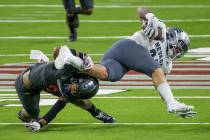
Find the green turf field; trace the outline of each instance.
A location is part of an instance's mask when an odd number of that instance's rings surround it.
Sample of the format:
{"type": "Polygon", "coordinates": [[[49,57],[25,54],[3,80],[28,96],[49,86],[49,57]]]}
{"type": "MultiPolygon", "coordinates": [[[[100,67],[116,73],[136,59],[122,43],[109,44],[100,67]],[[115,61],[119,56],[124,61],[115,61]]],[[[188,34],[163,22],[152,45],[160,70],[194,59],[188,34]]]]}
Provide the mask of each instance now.
{"type": "MultiPolygon", "coordinates": [[[[92,56],[95,61],[99,61],[102,55],[115,41],[120,39],[120,36],[129,36],[139,29],[140,25],[137,21],[136,8],[141,5],[146,5],[151,8],[160,19],[165,20],[168,26],[177,26],[183,28],[189,33],[191,41],[191,48],[206,47],[210,47],[210,0],[177,0],[173,1],[165,0],[95,0],[95,7],[93,15],[89,16],[80,16],[81,22],[78,32],[80,37],[76,43],[70,43],[67,38],[68,34],[68,30],[65,21],[65,14],[61,0],[35,0],[31,1],[27,0],[0,0],[0,64],[27,62],[31,61],[28,56],[11,56],[18,54],[29,54],[31,49],[38,49],[49,55],[52,51],[53,47],[66,44],[72,48],[92,54],[100,54],[92,56]],[[124,20],[128,22],[119,22],[124,20]],[[110,20],[113,22],[106,22],[110,20]]],[[[186,120],[167,113],[163,102],[158,98],[152,98],[151,96],[158,97],[157,93],[151,89],[143,90],[130,90],[126,92],[109,95],[105,97],[123,97],[121,98],[96,98],[92,100],[97,106],[116,117],[117,121],[117,125],[105,125],[94,119],[87,113],[77,108],[72,105],[68,105],[56,118],[52,123],[64,123],[62,124],[53,124],[42,131],[37,133],[31,133],[26,130],[23,125],[14,123],[21,123],[16,117],[16,113],[21,107],[0,107],[0,140],[11,140],[36,139],[43,140],[48,139],[52,140],[71,139],[78,140],[82,139],[89,140],[119,140],[117,139],[126,140],[152,140],[150,139],[159,140],[208,140],[210,136],[210,113],[210,90],[173,90],[176,96],[180,97],[184,96],[187,98],[180,98],[181,101],[194,105],[198,113],[195,117],[186,120]],[[64,124],[66,123],[76,123],[74,124],[64,124]],[[12,123],[10,124],[2,124],[4,123],[12,123]],[[134,96],[138,98],[131,98],[134,96]]],[[[41,114],[45,113],[49,107],[41,107],[41,114]]],[[[181,60],[194,60],[197,58],[190,57],[181,60]]],[[[12,92],[0,92],[2,94],[12,92]]]]}

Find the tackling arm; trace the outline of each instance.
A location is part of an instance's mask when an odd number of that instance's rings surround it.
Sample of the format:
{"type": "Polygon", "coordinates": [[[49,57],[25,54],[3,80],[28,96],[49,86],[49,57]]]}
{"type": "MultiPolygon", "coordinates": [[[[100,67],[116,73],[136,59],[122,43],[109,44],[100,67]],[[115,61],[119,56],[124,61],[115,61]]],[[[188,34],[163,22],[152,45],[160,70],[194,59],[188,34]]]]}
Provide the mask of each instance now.
{"type": "Polygon", "coordinates": [[[64,108],[67,102],[66,98],[62,96],[61,96],[48,112],[40,119],[38,120],[32,121],[26,124],[26,126],[30,131],[35,132],[39,131],[41,128],[45,126],[54,119],[59,112],[64,108]]]}

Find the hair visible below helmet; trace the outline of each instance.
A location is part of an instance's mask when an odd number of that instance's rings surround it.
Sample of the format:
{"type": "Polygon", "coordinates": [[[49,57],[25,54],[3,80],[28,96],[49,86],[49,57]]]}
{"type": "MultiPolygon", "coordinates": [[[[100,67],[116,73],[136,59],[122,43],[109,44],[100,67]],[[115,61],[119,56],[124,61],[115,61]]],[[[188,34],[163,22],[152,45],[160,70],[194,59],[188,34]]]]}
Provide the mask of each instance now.
{"type": "Polygon", "coordinates": [[[169,27],[168,29],[167,27],[167,32],[166,36],[167,40],[167,53],[169,58],[173,60],[174,60],[181,57],[188,51],[188,47],[190,44],[190,40],[187,33],[181,29],[179,28],[173,27],[169,27]]]}
{"type": "Polygon", "coordinates": [[[97,91],[98,93],[99,85],[99,81],[95,78],[84,74],[80,74],[74,78],[74,83],[77,83],[78,87],[76,96],[78,99],[87,99],[91,98],[96,95],[97,91]]]}

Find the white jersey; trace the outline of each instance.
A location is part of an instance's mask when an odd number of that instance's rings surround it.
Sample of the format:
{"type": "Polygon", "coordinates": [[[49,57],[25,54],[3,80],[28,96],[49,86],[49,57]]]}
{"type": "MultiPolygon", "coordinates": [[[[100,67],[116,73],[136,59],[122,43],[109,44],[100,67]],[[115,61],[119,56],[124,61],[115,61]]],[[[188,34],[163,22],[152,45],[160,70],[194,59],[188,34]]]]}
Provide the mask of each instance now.
{"type": "Polygon", "coordinates": [[[164,23],[160,22],[159,23],[159,27],[163,28],[162,29],[162,40],[149,40],[147,36],[146,37],[143,31],[143,30],[138,31],[133,34],[129,39],[133,40],[138,44],[139,44],[147,49],[153,58],[160,64],[162,69],[166,74],[171,72],[172,66],[172,60],[168,58],[166,50],[167,46],[166,37],[166,27],[164,23]]]}

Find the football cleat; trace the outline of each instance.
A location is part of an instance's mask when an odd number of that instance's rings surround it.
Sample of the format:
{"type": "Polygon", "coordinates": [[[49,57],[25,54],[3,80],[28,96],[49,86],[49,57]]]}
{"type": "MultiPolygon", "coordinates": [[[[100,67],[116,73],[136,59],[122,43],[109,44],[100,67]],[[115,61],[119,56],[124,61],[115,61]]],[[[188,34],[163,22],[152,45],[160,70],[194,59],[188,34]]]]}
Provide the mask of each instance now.
{"type": "Polygon", "coordinates": [[[192,111],[189,111],[185,112],[178,112],[177,115],[183,118],[190,118],[195,116],[192,116],[198,113],[193,111],[192,111]]]}
{"type": "Polygon", "coordinates": [[[24,117],[22,110],[21,110],[19,111],[18,111],[17,115],[18,119],[22,121],[24,123],[28,123],[32,120],[28,117],[24,117]]]}
{"type": "Polygon", "coordinates": [[[174,113],[181,117],[186,118],[193,117],[194,113],[195,114],[197,113],[192,111],[194,107],[189,105],[183,104],[185,103],[181,103],[177,101],[175,103],[171,104],[170,104],[166,107],[168,107],[168,112],[170,113],[174,113]]]}
{"type": "Polygon", "coordinates": [[[66,46],[61,46],[60,51],[59,49],[59,53],[56,59],[55,60],[55,65],[56,69],[62,69],[64,65],[68,63],[67,61],[72,54],[71,53],[68,47],[66,46]]]}
{"type": "Polygon", "coordinates": [[[93,117],[105,123],[115,123],[115,121],[116,121],[114,117],[113,117],[98,109],[96,109],[97,114],[94,116],[93,117]]]}
{"type": "Polygon", "coordinates": [[[61,69],[63,68],[65,64],[69,64],[71,65],[77,69],[83,71],[86,67],[86,69],[90,67],[88,64],[93,64],[90,61],[90,59],[88,59],[89,61],[89,63],[85,65],[83,60],[80,57],[73,55],[69,48],[65,45],[63,46],[61,46],[59,53],[56,59],[55,60],[55,68],[57,69],[61,69]]]}
{"type": "Polygon", "coordinates": [[[171,104],[168,105],[168,112],[170,113],[183,112],[192,111],[194,107],[192,106],[186,105],[183,103],[181,103],[177,101],[175,103],[171,104]]]}
{"type": "Polygon", "coordinates": [[[69,39],[71,42],[75,42],[77,39],[77,32],[76,28],[72,27],[71,30],[69,37],[69,39]]]}

